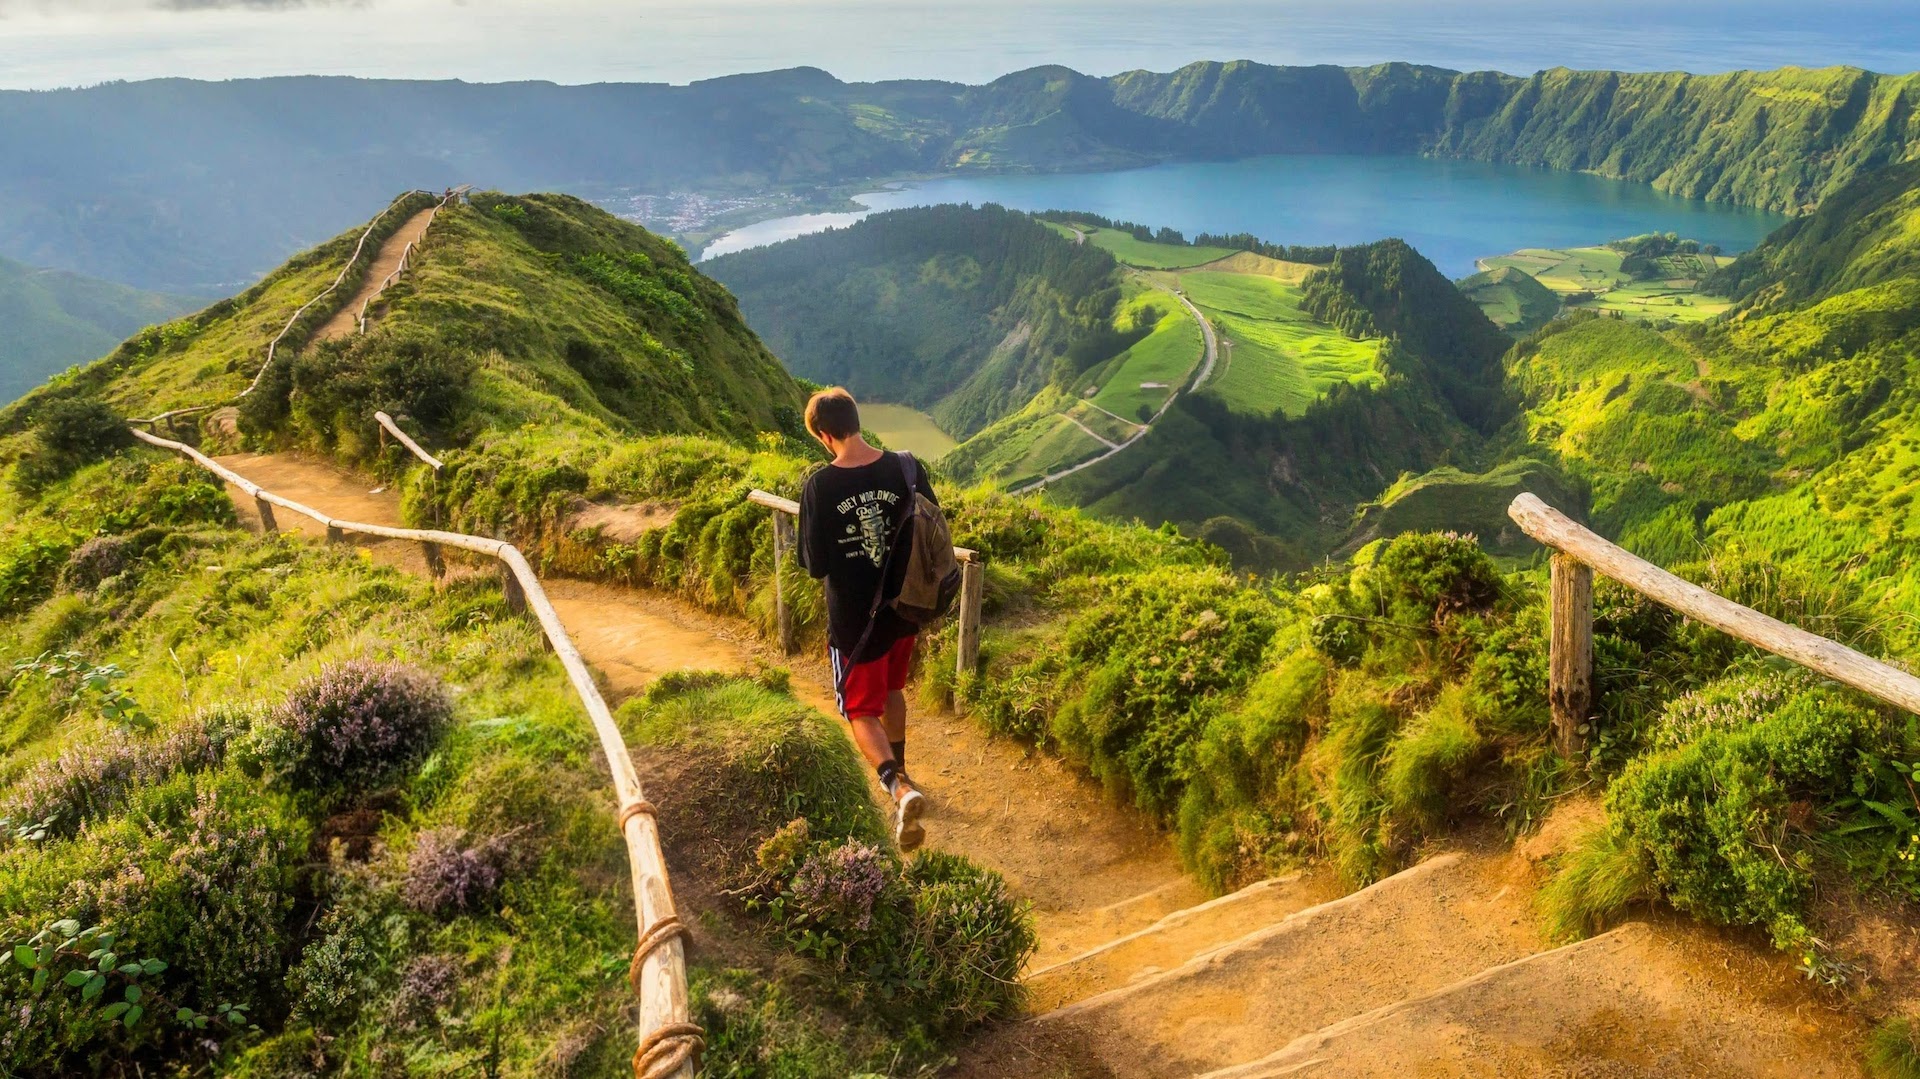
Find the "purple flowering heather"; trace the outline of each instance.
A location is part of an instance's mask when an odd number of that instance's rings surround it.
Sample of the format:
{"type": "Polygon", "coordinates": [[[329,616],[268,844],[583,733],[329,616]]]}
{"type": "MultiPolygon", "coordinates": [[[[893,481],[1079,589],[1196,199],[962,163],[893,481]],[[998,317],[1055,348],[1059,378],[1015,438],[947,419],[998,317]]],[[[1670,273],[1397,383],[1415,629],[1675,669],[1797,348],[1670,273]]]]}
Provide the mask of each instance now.
{"type": "Polygon", "coordinates": [[[886,891],[893,878],[892,859],[878,847],[864,842],[852,841],[809,858],[794,877],[793,894],[802,908],[812,917],[830,917],[863,932],[870,927],[874,904],[886,891]]]}
{"type": "Polygon", "coordinates": [[[351,661],[330,665],[297,687],[275,715],[276,722],[300,740],[300,757],[295,776],[312,786],[349,785],[375,777],[422,754],[451,715],[451,705],[443,689],[431,675],[403,664],[351,661]]]}
{"type": "Polygon", "coordinates": [[[453,1001],[463,969],[462,961],[455,955],[432,954],[413,957],[401,969],[398,989],[394,1002],[394,1010],[405,1022],[414,1023],[432,1018],[436,1012],[449,1006],[453,1001]]]}
{"type": "Polygon", "coordinates": [[[411,908],[431,915],[473,909],[499,888],[508,851],[503,836],[469,843],[467,834],[459,828],[443,827],[425,830],[418,835],[409,858],[401,897],[411,908]]]}
{"type": "Polygon", "coordinates": [[[201,725],[189,723],[157,738],[139,738],[116,732],[95,743],[80,746],[51,761],[43,761],[29,770],[0,808],[0,815],[23,824],[54,819],[54,834],[69,835],[86,822],[104,817],[124,807],[134,789],[163,780],[179,771],[197,772],[220,763],[222,747],[211,740],[201,725]]]}

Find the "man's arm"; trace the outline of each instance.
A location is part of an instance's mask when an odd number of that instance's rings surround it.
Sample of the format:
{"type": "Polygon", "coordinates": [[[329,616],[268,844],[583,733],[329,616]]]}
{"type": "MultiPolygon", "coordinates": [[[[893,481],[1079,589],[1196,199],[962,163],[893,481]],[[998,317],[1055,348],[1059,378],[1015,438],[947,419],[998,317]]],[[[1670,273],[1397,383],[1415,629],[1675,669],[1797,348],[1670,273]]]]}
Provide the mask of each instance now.
{"type": "Polygon", "coordinates": [[[800,509],[797,525],[798,553],[800,563],[814,579],[824,578],[828,572],[829,553],[828,548],[830,541],[821,535],[822,525],[816,506],[815,485],[810,481],[805,484],[799,501],[800,509]]]}

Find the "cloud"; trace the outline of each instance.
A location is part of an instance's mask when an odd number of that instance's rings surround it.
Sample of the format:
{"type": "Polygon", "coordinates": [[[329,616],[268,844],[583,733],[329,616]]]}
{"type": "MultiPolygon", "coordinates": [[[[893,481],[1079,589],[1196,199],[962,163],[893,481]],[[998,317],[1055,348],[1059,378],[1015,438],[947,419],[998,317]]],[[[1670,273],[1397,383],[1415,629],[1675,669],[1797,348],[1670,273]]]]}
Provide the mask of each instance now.
{"type": "Polygon", "coordinates": [[[372,0],[0,0],[0,18],[18,14],[108,16],[144,11],[174,12],[235,11],[269,12],[297,10],[314,7],[366,7],[372,0]]]}
{"type": "Polygon", "coordinates": [[[268,11],[321,6],[343,6],[364,7],[369,0],[150,0],[149,6],[162,10],[173,11],[193,11],[234,9],[268,11]]]}

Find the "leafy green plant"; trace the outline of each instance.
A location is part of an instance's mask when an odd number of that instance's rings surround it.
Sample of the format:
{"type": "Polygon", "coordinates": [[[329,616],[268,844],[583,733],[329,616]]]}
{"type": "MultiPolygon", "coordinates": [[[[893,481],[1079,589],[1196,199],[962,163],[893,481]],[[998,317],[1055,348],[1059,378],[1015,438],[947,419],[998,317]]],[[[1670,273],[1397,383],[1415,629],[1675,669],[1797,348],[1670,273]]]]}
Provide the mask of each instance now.
{"type": "Polygon", "coordinates": [[[173,1023],[201,1032],[213,1024],[228,1031],[249,1029],[246,1005],[222,1002],[213,1005],[210,1014],[170,1002],[155,981],[169,966],[163,959],[128,954],[118,934],[105,926],[82,926],[78,920],[67,919],[54,923],[0,954],[0,964],[29,975],[28,993],[38,995],[53,985],[73,992],[73,998],[99,1021],[131,1031],[150,1014],[169,1015],[173,1023]]]}
{"type": "Polygon", "coordinates": [[[47,651],[31,659],[17,661],[12,668],[15,680],[35,675],[45,682],[74,686],[66,700],[76,703],[86,700],[90,694],[97,712],[110,723],[125,732],[144,732],[152,729],[155,723],[135,699],[114,683],[127,677],[127,672],[114,664],[92,664],[79,653],[71,651],[56,652],[47,651]]]}

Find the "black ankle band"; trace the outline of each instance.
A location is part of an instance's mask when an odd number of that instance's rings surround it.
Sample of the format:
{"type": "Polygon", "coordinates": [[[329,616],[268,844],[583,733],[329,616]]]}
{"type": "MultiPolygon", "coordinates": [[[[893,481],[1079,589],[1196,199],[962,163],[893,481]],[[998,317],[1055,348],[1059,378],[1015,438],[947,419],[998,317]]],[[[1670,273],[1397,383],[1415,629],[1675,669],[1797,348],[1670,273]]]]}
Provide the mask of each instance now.
{"type": "Polygon", "coordinates": [[[891,793],[894,785],[900,774],[900,767],[896,762],[889,760],[876,766],[876,772],[884,789],[891,793]]]}

